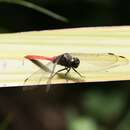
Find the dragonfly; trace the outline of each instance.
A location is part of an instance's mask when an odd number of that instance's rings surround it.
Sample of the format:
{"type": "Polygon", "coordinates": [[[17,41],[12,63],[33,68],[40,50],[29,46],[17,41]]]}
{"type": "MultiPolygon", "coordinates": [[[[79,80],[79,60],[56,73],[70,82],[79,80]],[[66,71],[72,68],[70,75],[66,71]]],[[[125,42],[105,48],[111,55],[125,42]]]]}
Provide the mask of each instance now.
{"type": "MultiPolygon", "coordinates": [[[[126,57],[117,55],[113,53],[77,53],[64,53],[59,55],[50,57],[49,56],[33,55],[26,55],[25,58],[29,60],[34,64],[40,68],[44,72],[49,72],[50,74],[50,76],[48,78],[47,84],[51,84],[50,83],[52,79],[52,78],[58,74],[63,71],[66,71],[64,75],[65,75],[65,79],[67,79],[67,76],[72,69],[80,78],[86,77],[82,75],[77,69],[82,70],[87,73],[88,72],[95,72],[108,70],[108,69],[116,67],[122,65],[128,64],[129,61],[128,60],[126,57]],[[44,60],[49,61],[46,65],[41,62],[41,60],[44,61],[44,60]],[[60,69],[55,71],[57,65],[61,66],[61,68],[60,69]],[[51,64],[53,65],[51,69],[48,68],[49,64],[51,64]]],[[[35,72],[34,73],[25,79],[25,83],[26,82],[32,77],[35,72]]]]}

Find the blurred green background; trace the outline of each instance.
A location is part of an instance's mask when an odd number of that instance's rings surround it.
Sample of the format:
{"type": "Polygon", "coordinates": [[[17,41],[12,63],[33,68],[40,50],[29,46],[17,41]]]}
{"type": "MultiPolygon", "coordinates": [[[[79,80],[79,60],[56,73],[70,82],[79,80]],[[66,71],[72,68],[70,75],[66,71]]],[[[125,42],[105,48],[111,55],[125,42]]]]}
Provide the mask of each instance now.
{"type": "MultiPolygon", "coordinates": [[[[0,130],[130,130],[130,94],[129,81],[121,81],[119,82],[94,83],[78,84],[72,84],[52,86],[47,94],[45,90],[45,86],[41,86],[32,90],[24,91],[20,88],[15,87],[13,88],[0,88],[0,130]]],[[[77,27],[87,27],[123,25],[130,25],[130,7],[129,9],[130,2],[127,0],[75,0],[68,1],[62,0],[30,0],[26,1],[20,0],[0,0],[0,32],[3,33],[27,31],[39,30],[54,29],[68,28],[77,27]]]]}
{"type": "Polygon", "coordinates": [[[128,81],[119,82],[97,83],[68,84],[66,85],[55,85],[51,86],[51,88],[47,94],[45,86],[38,86],[34,89],[30,88],[29,90],[23,91],[22,87],[6,88],[0,88],[0,118],[1,116],[0,130],[59,130],[80,130],[78,129],[85,130],[130,130],[130,90],[129,86],[130,82],[128,81]]]}

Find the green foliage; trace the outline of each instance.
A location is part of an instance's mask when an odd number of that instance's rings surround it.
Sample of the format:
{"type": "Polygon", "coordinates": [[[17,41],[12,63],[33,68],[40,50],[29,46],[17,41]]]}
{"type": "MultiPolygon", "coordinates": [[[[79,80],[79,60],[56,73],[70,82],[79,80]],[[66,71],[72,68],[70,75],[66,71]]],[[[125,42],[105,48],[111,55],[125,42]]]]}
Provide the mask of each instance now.
{"type": "Polygon", "coordinates": [[[80,130],[78,129],[87,130],[129,130],[130,126],[130,115],[128,102],[129,96],[130,95],[126,92],[128,91],[124,89],[123,88],[115,91],[113,88],[105,89],[98,87],[100,88],[91,89],[90,91],[90,89],[82,94],[80,100],[76,102],[80,102],[80,106],[77,106],[81,109],[79,110],[78,108],[74,107],[70,108],[68,114],[69,130],[80,130]]]}
{"type": "Polygon", "coordinates": [[[128,112],[128,113],[124,119],[119,125],[116,130],[129,130],[130,128],[130,112],[128,112]]]}
{"type": "Polygon", "coordinates": [[[6,119],[3,120],[0,124],[0,130],[7,130],[10,122],[9,121],[7,116],[6,119]]]}
{"type": "Polygon", "coordinates": [[[94,121],[94,120],[87,118],[81,117],[77,117],[73,119],[70,121],[70,125],[69,128],[70,126],[69,130],[81,130],[79,129],[84,130],[98,130],[98,126],[97,125],[94,121]]]}
{"type": "Polygon", "coordinates": [[[113,92],[109,93],[108,91],[108,93],[104,93],[101,91],[95,91],[91,93],[87,93],[87,95],[85,95],[85,99],[83,101],[84,106],[91,114],[93,116],[100,120],[102,120],[102,122],[107,122],[107,123],[111,120],[115,118],[115,119],[118,118],[118,114],[119,116],[121,112],[124,108],[126,102],[124,102],[127,96],[122,93],[117,93],[113,92]]]}

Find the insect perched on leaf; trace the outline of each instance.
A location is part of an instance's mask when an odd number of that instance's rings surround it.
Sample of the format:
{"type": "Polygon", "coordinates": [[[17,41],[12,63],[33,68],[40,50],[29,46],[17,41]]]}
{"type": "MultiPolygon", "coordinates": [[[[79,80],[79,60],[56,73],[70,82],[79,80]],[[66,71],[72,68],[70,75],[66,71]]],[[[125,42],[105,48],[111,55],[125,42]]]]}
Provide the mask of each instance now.
{"type": "MultiPolygon", "coordinates": [[[[101,54],[95,53],[63,53],[63,54],[56,56],[49,57],[45,56],[33,55],[28,55],[24,57],[29,60],[36,65],[41,69],[46,72],[49,72],[50,74],[49,78],[47,83],[51,84],[50,83],[53,77],[63,71],[67,71],[65,73],[65,78],[67,78],[68,73],[72,70],[78,74],[80,79],[80,77],[85,77],[76,69],[81,68],[78,70],[83,70],[85,73],[90,72],[96,72],[109,69],[118,66],[123,65],[128,63],[128,62],[127,58],[123,57],[124,56],[119,56],[112,53],[99,53],[101,54]],[[53,64],[53,66],[51,70],[50,68],[49,70],[48,65],[49,64],[45,65],[39,60],[45,60],[49,61],[49,63],[53,64]],[[63,66],[62,67],[62,68],[56,71],[55,70],[55,69],[57,65],[63,66]]],[[[28,80],[32,75],[25,79],[25,82],[29,81],[28,80]]]]}

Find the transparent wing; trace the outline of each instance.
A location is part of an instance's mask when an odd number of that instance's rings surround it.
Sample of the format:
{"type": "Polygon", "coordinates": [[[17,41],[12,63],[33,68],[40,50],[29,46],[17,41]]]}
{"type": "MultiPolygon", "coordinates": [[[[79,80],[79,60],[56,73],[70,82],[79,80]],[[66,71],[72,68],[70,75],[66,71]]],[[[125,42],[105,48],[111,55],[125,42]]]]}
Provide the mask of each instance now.
{"type": "Polygon", "coordinates": [[[80,59],[80,64],[78,68],[80,68],[80,70],[83,69],[88,72],[100,71],[109,69],[110,68],[126,64],[128,63],[128,61],[125,57],[116,55],[112,53],[103,53],[99,54],[93,53],[69,53],[74,57],[76,57],[80,59]]]}
{"type": "MultiPolygon", "coordinates": [[[[50,74],[53,72],[54,63],[49,61],[50,62],[45,62],[45,64],[42,60],[40,61],[33,60],[35,61],[39,64],[40,62],[40,67],[38,66],[37,65],[38,69],[33,72],[29,75],[27,75],[29,76],[25,78],[24,83],[25,84],[30,84],[28,85],[33,84],[41,84],[45,83],[46,85],[47,81],[48,80],[45,81],[44,79],[49,79],[50,74]]],[[[65,67],[58,65],[56,65],[54,69],[54,73],[63,68],[65,67]]]]}
{"type": "Polygon", "coordinates": [[[37,66],[37,71],[35,68],[34,71],[27,76],[24,81],[24,84],[36,84],[34,83],[39,84],[42,80],[43,79],[45,78],[46,79],[51,71],[45,64],[40,61],[37,60],[30,60],[30,63],[32,61],[32,64],[35,66],[37,66]]]}
{"type": "MultiPolygon", "coordinates": [[[[27,75],[29,76],[25,78],[24,83],[25,85],[30,84],[28,85],[33,84],[33,85],[36,84],[44,83],[43,80],[44,78],[48,77],[49,74],[41,69],[38,69],[38,70],[34,72],[29,75],[27,75]]],[[[45,83],[46,83],[46,82],[45,81],[45,83]]]]}

